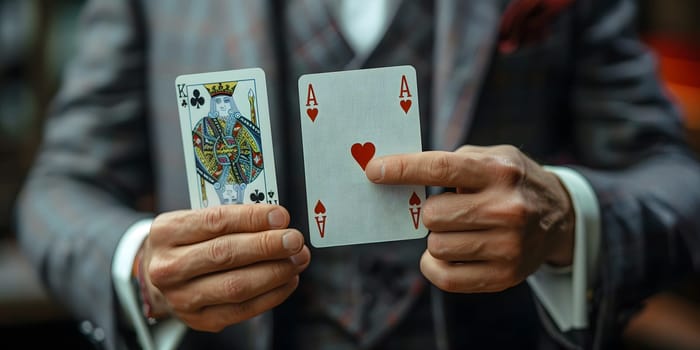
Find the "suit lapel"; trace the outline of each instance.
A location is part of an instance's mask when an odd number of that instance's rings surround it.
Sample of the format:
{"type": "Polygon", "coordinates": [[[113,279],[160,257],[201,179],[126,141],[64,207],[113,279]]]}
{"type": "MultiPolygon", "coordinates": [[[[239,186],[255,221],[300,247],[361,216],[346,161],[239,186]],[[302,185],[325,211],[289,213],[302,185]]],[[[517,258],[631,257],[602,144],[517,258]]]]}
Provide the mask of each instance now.
{"type": "Polygon", "coordinates": [[[441,0],[436,3],[436,28],[432,106],[433,125],[430,145],[435,149],[453,150],[464,140],[468,133],[478,92],[485,77],[498,33],[500,18],[508,0],[495,1],[491,0],[441,0]]]}

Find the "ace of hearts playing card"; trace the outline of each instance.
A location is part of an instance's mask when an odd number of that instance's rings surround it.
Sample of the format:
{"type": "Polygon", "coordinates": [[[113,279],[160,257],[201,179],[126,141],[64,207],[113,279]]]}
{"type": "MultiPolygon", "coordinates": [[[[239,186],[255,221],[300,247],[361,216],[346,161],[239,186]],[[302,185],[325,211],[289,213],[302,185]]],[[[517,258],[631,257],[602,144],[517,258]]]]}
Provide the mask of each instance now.
{"type": "Polygon", "coordinates": [[[422,152],[415,68],[411,66],[388,67],[302,75],[298,81],[308,216],[311,243],[316,247],[323,247],[424,238],[428,230],[423,226],[421,209],[426,197],[426,187],[418,185],[382,185],[371,183],[363,171],[372,158],[392,154],[422,152]]]}
{"type": "Polygon", "coordinates": [[[277,186],[266,84],[264,72],[257,68],[182,75],[178,76],[175,83],[191,208],[202,208],[225,204],[262,203],[278,204],[277,186]]]}

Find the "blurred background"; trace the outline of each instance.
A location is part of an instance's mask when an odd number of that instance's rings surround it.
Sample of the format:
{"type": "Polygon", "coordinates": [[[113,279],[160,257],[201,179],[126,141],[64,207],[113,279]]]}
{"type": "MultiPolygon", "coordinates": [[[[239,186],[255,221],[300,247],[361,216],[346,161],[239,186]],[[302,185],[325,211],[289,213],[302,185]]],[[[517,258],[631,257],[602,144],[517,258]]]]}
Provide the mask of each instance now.
{"type": "MultiPolygon", "coordinates": [[[[21,342],[21,348],[32,348],[49,344],[54,348],[91,349],[90,325],[71,319],[59,304],[55,303],[42,287],[37,277],[17,247],[11,222],[13,202],[31,163],[41,136],[41,128],[48,103],[56,90],[62,68],[74,48],[74,34],[78,13],[84,0],[0,0],[0,170],[0,239],[0,337],[5,345],[21,342]]],[[[675,99],[684,114],[688,138],[696,151],[700,152],[700,0],[638,0],[641,7],[638,28],[644,40],[656,53],[659,63],[659,73],[671,97],[675,99]]],[[[644,309],[633,319],[625,333],[627,349],[668,350],[700,349],[700,275],[691,277],[649,299],[644,309]]]]}

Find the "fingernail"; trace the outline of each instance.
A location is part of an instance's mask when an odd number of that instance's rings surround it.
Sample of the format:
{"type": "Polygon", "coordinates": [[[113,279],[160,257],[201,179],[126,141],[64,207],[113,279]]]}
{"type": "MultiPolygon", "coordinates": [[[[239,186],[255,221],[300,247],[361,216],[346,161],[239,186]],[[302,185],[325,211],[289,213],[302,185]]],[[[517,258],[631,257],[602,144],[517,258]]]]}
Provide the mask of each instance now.
{"type": "Polygon", "coordinates": [[[289,251],[296,252],[300,250],[303,243],[300,237],[293,231],[288,231],[283,235],[282,240],[283,247],[289,251]]]}
{"type": "Polygon", "coordinates": [[[270,227],[275,228],[282,227],[284,224],[285,217],[283,213],[278,209],[274,209],[268,213],[268,222],[270,226],[270,227]]]}
{"type": "Polygon", "coordinates": [[[369,180],[373,182],[377,182],[382,180],[385,175],[385,165],[383,160],[378,160],[376,161],[370,162],[366,170],[366,174],[369,180]]]}

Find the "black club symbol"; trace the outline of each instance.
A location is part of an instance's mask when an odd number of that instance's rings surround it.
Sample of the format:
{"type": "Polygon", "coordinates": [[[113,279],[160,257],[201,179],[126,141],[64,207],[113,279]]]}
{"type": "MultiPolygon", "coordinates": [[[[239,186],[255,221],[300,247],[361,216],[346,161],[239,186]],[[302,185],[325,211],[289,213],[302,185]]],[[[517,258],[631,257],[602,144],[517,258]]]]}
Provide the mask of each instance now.
{"type": "Polygon", "coordinates": [[[204,97],[200,96],[200,93],[198,89],[195,89],[193,92],[193,96],[190,100],[191,105],[195,106],[196,108],[200,108],[204,103],[205,102],[204,97]]]}
{"type": "Polygon", "coordinates": [[[260,192],[256,188],[255,192],[250,194],[250,200],[256,203],[259,203],[263,201],[265,197],[264,193],[260,192]]]}

